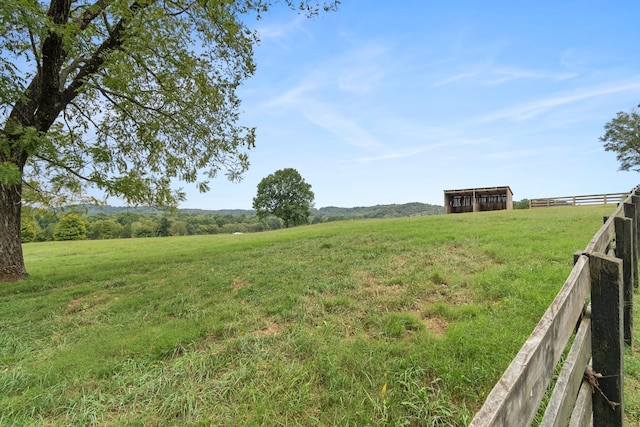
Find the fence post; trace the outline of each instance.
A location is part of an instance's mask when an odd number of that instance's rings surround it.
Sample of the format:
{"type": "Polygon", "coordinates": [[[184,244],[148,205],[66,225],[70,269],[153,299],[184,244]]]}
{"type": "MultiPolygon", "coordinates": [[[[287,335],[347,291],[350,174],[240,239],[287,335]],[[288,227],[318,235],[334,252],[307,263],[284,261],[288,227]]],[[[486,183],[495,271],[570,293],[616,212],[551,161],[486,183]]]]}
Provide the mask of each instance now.
{"type": "MultiPolygon", "coordinates": [[[[640,196],[632,195],[630,199],[635,207],[634,228],[634,234],[635,252],[636,260],[640,251],[640,196]]],[[[638,273],[635,277],[634,287],[637,288],[638,286],[638,273]]],[[[636,274],[638,271],[637,263],[634,263],[636,274]]]]}
{"type": "Polygon", "coordinates": [[[591,276],[592,336],[592,367],[595,372],[603,376],[598,379],[598,385],[592,396],[593,408],[593,427],[623,426],[623,406],[624,362],[623,323],[622,260],[606,255],[593,252],[589,254],[589,265],[591,276]]]}
{"type": "Polygon", "coordinates": [[[615,256],[623,261],[623,325],[624,340],[626,345],[631,346],[633,333],[633,298],[634,288],[633,284],[635,275],[633,265],[634,256],[633,243],[633,218],[635,215],[635,206],[630,204],[625,203],[623,207],[625,216],[632,213],[632,218],[624,217],[618,217],[614,218],[615,233],[616,237],[615,252],[615,256]]]}

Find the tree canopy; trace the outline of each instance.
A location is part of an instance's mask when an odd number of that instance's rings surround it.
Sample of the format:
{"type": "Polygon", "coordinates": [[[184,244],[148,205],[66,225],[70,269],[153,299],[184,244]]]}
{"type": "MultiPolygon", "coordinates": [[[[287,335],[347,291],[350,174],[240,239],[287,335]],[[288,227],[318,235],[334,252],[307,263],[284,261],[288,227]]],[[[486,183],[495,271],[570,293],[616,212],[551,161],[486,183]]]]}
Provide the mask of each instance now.
{"type": "Polygon", "coordinates": [[[620,163],[619,170],[629,170],[640,171],[640,116],[635,108],[628,112],[618,112],[615,118],[605,125],[605,134],[600,139],[604,144],[605,150],[615,152],[617,159],[620,163]]]}
{"type": "Polygon", "coordinates": [[[210,180],[221,173],[236,181],[249,166],[248,152],[255,144],[254,128],[238,125],[240,101],[235,91],[255,70],[253,47],[259,36],[242,19],[248,16],[260,17],[278,2],[309,15],[337,8],[338,0],[235,0],[3,0],[0,4],[0,282],[26,276],[20,245],[20,210],[23,200],[33,203],[60,204],[81,200],[88,188],[98,188],[107,196],[116,196],[131,204],[174,205],[184,198],[184,193],[173,187],[175,181],[194,183],[202,191],[208,190],[210,180]]]}
{"type": "Polygon", "coordinates": [[[286,229],[291,225],[298,225],[307,222],[310,214],[310,210],[313,206],[314,194],[311,190],[311,185],[306,183],[298,171],[292,168],[286,168],[277,171],[261,180],[258,185],[256,197],[253,200],[253,206],[259,218],[264,218],[269,215],[273,215],[283,220],[286,229]]]}
{"type": "Polygon", "coordinates": [[[55,229],[54,236],[56,240],[83,240],[87,238],[87,233],[86,224],[80,215],[76,213],[69,213],[62,217],[55,229]]]}

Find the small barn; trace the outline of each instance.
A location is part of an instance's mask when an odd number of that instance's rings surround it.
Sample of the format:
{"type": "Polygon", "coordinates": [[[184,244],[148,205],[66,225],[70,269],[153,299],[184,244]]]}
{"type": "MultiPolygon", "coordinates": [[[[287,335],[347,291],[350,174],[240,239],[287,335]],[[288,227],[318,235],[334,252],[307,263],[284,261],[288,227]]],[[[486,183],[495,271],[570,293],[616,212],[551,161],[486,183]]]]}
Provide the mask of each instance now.
{"type": "Polygon", "coordinates": [[[500,187],[491,187],[453,190],[444,190],[444,206],[445,214],[456,213],[501,210],[513,210],[513,194],[509,186],[504,186],[500,187]]]}

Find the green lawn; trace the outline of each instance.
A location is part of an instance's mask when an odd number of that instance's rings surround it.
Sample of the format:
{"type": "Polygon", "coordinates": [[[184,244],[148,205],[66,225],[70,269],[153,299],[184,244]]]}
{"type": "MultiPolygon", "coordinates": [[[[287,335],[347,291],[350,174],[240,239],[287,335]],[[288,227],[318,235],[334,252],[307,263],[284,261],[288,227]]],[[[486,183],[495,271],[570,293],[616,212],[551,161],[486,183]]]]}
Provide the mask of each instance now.
{"type": "MultiPolygon", "coordinates": [[[[354,425],[466,425],[538,321],[571,271],[574,251],[583,249],[614,206],[492,212],[412,218],[337,222],[254,234],[25,244],[26,265],[32,277],[22,283],[0,285],[0,425],[354,425]]],[[[639,385],[640,367],[637,352],[628,354],[629,370],[627,412],[640,414],[639,385]]]]}

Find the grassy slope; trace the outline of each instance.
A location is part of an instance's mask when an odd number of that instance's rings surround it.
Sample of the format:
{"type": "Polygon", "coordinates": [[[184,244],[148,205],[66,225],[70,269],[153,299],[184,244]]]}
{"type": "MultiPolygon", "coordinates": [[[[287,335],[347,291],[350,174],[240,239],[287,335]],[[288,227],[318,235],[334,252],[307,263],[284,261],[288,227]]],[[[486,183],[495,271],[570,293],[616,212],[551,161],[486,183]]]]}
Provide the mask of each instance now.
{"type": "MultiPolygon", "coordinates": [[[[24,247],[31,279],[18,284],[0,286],[0,424],[77,424],[362,425],[466,425],[546,309],[572,268],[572,253],[584,248],[612,207],[585,207],[380,220],[350,221],[253,234],[30,244],[24,247]]],[[[639,411],[640,403],[628,400],[628,408],[639,411]]],[[[637,391],[638,365],[634,367],[637,391]]]]}
{"type": "Polygon", "coordinates": [[[624,384],[625,426],[640,427],[640,325],[640,302],[638,302],[639,295],[637,291],[634,297],[634,331],[632,348],[625,349],[625,373],[624,384]]]}

